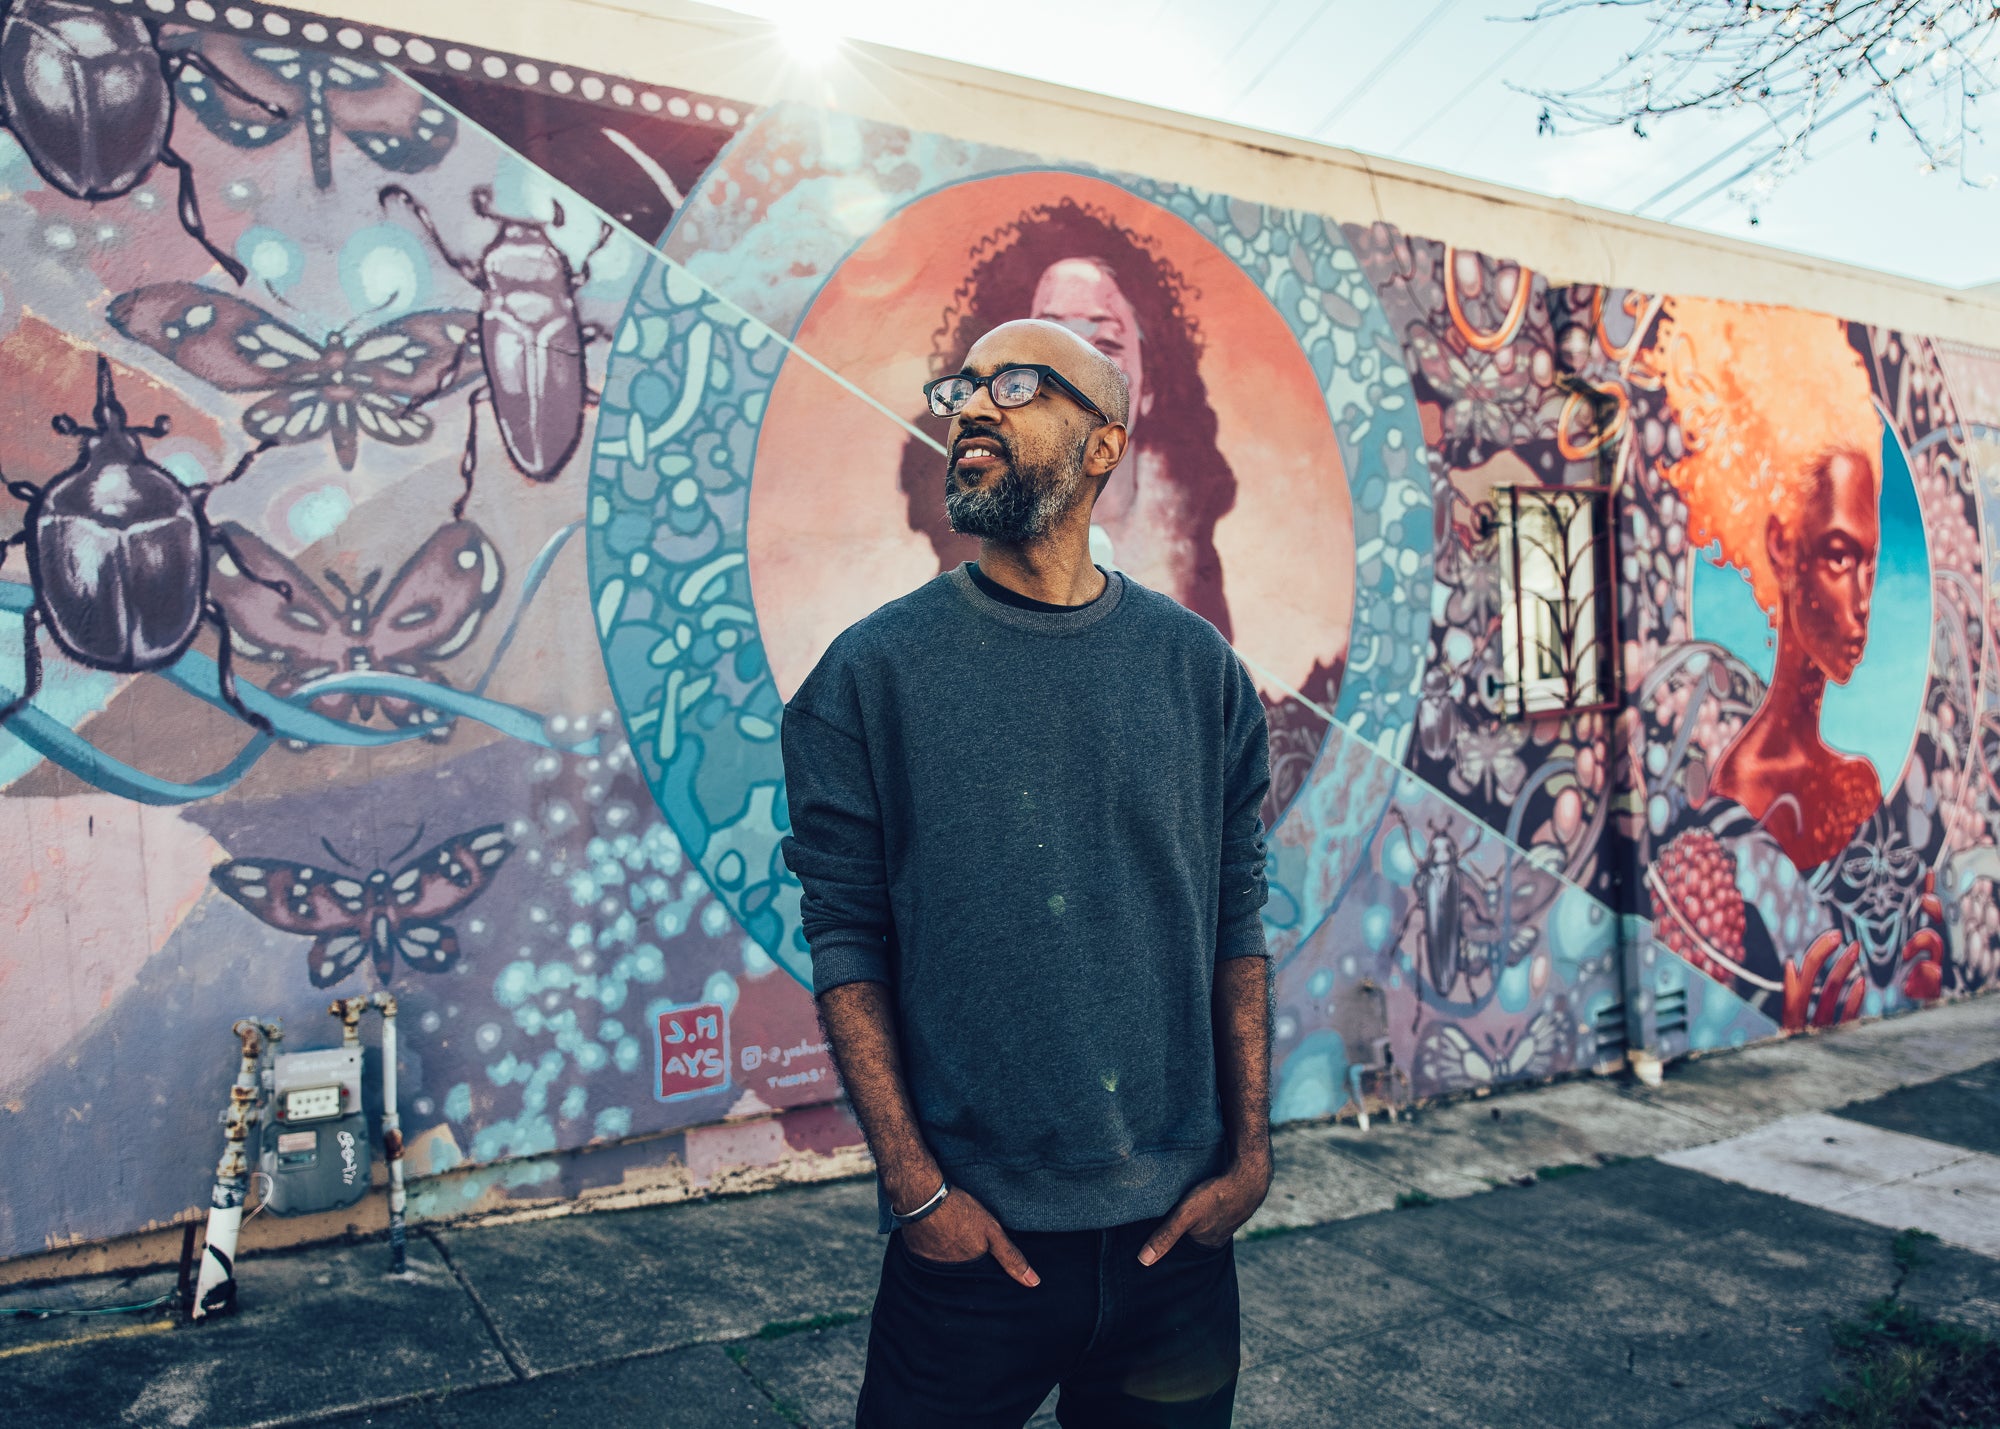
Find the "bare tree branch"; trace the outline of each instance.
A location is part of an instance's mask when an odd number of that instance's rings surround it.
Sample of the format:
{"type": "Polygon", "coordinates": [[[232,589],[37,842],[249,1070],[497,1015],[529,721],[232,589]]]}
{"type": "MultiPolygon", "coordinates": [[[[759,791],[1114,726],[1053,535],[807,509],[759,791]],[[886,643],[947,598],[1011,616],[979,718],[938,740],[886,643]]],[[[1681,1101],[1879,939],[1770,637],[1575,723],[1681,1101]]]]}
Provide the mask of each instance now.
{"type": "Polygon", "coordinates": [[[1695,110],[1757,109],[1768,123],[1775,143],[1763,182],[1772,184],[1803,161],[1814,134],[1834,115],[1834,99],[1870,101],[1877,127],[1895,124],[1915,143],[1927,170],[1954,168],[1965,183],[1991,184],[1993,177],[1968,171],[1967,152],[1980,133],[1973,119],[1976,102],[1995,89],[2000,62],[2000,0],[1542,0],[1520,20],[1532,24],[1584,11],[1628,11],[1649,21],[1644,36],[1601,77],[1573,88],[1523,91],[1542,101],[1542,128],[1625,126],[1644,137],[1649,121],[1695,110]]]}

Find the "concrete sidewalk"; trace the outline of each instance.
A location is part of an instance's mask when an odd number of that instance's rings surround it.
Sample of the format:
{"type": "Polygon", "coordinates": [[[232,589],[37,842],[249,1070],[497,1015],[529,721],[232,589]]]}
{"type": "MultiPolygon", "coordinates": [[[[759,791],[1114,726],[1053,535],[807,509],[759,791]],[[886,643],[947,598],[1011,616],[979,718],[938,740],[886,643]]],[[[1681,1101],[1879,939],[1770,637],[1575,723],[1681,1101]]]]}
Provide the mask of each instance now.
{"type": "MultiPolygon", "coordinates": [[[[1905,1277],[1890,1252],[1901,1207],[1974,1205],[2000,1149],[2000,999],[1985,1000],[1673,1067],[1658,1090],[1609,1081],[1573,1082],[1430,1109],[1412,1124],[1292,1127],[1279,1132],[1275,1192],[1237,1247],[1246,1318],[1238,1425],[1723,1426],[1807,1397],[1828,1375],[1828,1326],[1898,1285],[1906,1300],[2000,1329],[2000,1261],[1948,1243],[1905,1277]],[[1876,1166],[1870,1137],[1902,1137],[1903,1160],[1876,1166]]],[[[739,1198],[422,1234],[412,1239],[410,1277],[390,1281],[382,1244],[310,1249],[246,1261],[237,1318],[187,1330],[156,1320],[0,1320],[0,1423],[230,1426],[319,1423],[511,1426],[586,1419],[596,1426],[840,1425],[850,1417],[880,1254],[871,1186],[852,1181],[739,1198]]],[[[0,1295],[9,1305],[132,1303],[168,1289],[171,1274],[66,1283],[0,1295]]]]}

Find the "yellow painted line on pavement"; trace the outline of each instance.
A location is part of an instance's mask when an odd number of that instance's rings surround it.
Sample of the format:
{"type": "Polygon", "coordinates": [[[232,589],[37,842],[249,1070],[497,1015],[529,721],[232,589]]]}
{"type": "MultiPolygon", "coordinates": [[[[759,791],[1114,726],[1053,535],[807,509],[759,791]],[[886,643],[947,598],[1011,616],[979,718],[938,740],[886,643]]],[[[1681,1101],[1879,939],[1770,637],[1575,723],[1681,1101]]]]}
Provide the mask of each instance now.
{"type": "Polygon", "coordinates": [[[177,1327],[174,1320],[160,1320],[132,1325],[97,1333],[42,1341],[0,1349],[0,1360],[22,1355],[64,1348],[84,1343],[125,1338],[168,1331],[177,1327]]]}

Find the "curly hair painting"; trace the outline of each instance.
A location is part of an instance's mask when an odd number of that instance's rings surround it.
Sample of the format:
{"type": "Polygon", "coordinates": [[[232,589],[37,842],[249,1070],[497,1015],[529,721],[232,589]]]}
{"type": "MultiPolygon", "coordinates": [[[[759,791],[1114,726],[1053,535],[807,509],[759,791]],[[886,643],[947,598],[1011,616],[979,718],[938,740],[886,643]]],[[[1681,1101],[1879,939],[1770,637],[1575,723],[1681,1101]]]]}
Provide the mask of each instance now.
{"type": "Polygon", "coordinates": [[[1872,764],[1829,747],[1819,726],[1826,686],[1850,681],[1865,652],[1881,539],[1879,453],[1882,429],[1865,371],[1841,321],[1819,315],[1674,299],[1661,326],[1667,397],[1681,424],[1688,452],[1664,473],[1686,495],[1692,539],[1744,574],[1776,635],[1775,670],[1761,705],[1717,759],[1711,788],[1764,822],[1798,868],[1812,868],[1840,851],[1880,802],[1881,786],[1872,764]],[[1819,794],[1803,801],[1792,791],[1808,788],[1819,794]]]}
{"type": "MultiPolygon", "coordinates": [[[[1150,240],[1098,206],[1066,198],[1029,209],[982,239],[969,254],[970,266],[932,338],[933,375],[954,370],[973,340],[1004,321],[1037,316],[1068,325],[1106,353],[1126,375],[1132,394],[1132,451],[1100,496],[1094,512],[1100,550],[1142,582],[1171,595],[1231,637],[1232,625],[1214,534],[1216,523],[1236,505],[1237,479],[1217,445],[1217,419],[1199,369],[1201,334],[1185,306],[1198,296],[1150,240]]],[[[928,446],[912,439],[905,449],[900,475],[911,527],[931,540],[942,571],[977,556],[977,541],[952,530],[943,511],[943,464],[928,446]]]]}

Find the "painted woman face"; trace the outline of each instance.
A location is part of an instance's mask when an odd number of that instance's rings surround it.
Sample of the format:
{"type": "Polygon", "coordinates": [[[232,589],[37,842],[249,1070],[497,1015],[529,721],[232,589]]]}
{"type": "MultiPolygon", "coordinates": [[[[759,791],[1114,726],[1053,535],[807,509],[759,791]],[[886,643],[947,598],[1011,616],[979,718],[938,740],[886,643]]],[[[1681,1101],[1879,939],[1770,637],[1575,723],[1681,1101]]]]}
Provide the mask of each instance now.
{"type": "Polygon", "coordinates": [[[1824,479],[1811,483],[1794,519],[1786,524],[1773,517],[1767,532],[1770,559],[1781,580],[1784,596],[1781,618],[1789,635],[1834,684],[1847,684],[1865,652],[1880,542],[1879,483],[1872,464],[1859,453],[1842,452],[1827,460],[1824,479]]]}
{"type": "Polygon", "coordinates": [[[1072,329],[1111,359],[1126,377],[1130,390],[1131,429],[1147,406],[1141,338],[1136,312],[1108,268],[1096,259],[1078,257],[1060,260],[1045,270],[1037,284],[1032,300],[1030,316],[1055,322],[1072,329]]]}

